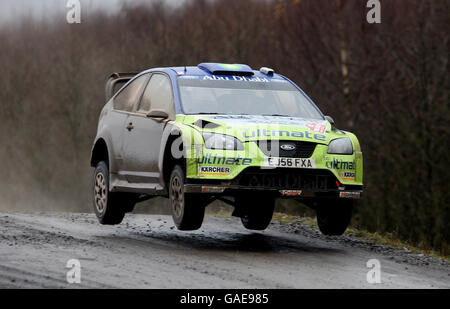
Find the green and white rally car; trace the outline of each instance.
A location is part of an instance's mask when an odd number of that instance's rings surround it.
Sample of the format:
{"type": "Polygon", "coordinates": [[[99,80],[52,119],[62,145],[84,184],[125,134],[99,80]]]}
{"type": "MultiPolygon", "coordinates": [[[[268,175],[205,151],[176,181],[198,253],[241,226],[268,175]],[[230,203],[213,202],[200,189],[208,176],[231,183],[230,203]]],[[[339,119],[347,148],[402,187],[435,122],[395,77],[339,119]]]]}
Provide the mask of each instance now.
{"type": "Polygon", "coordinates": [[[102,110],[92,151],[91,164],[94,168],[94,210],[101,224],[119,224],[125,214],[133,210],[136,203],[155,196],[168,197],[175,225],[181,230],[195,230],[201,227],[206,206],[217,198],[235,207],[233,215],[239,217],[246,229],[263,230],[270,224],[276,198],[294,198],[316,210],[320,230],[326,235],[341,235],[348,226],[355,201],[361,197],[363,181],[363,160],[359,142],[354,134],[337,129],[331,117],[325,116],[306,94],[290,80],[268,68],[253,71],[248,65],[212,63],[202,63],[195,67],[156,68],[139,73],[114,73],[106,84],[107,103],[102,110]]]}

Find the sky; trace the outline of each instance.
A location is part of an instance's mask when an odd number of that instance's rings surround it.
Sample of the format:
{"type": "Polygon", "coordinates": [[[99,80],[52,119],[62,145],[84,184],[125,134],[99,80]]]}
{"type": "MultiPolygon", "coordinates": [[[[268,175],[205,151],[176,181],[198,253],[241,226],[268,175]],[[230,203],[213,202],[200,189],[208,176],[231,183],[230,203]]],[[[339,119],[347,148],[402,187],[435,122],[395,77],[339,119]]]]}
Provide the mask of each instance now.
{"type": "MultiPolygon", "coordinates": [[[[50,18],[56,14],[62,14],[64,17],[68,11],[66,7],[68,0],[0,0],[0,25],[3,23],[9,23],[18,19],[31,17],[41,19],[50,18]]],[[[114,12],[119,10],[124,2],[131,3],[140,3],[152,1],[153,0],[80,0],[82,11],[98,9],[107,12],[114,12]]],[[[186,0],[163,0],[171,5],[177,5],[184,2],[186,0]]]]}

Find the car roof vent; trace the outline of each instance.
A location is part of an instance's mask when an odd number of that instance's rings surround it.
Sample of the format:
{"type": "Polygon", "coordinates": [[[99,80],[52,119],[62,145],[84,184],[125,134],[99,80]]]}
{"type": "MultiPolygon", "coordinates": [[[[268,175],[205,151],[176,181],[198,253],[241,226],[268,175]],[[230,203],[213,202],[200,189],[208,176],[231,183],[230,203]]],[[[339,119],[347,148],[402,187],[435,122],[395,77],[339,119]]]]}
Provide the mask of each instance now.
{"type": "Polygon", "coordinates": [[[259,71],[264,74],[269,76],[273,76],[274,74],[274,70],[270,68],[265,67],[261,67],[259,71]]]}
{"type": "Polygon", "coordinates": [[[254,75],[254,73],[252,69],[248,65],[242,64],[236,64],[214,63],[202,63],[198,65],[198,67],[211,73],[211,74],[218,75],[227,75],[246,76],[250,76],[254,75]]]}

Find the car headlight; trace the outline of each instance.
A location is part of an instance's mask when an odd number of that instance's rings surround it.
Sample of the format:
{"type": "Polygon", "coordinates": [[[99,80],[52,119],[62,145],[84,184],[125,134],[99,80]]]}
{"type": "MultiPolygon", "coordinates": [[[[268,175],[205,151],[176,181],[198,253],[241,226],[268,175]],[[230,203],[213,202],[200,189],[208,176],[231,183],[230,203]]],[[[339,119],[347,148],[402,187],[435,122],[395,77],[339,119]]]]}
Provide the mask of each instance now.
{"type": "Polygon", "coordinates": [[[243,145],[241,141],[236,138],[232,136],[220,134],[208,133],[202,133],[205,143],[205,147],[209,149],[232,150],[243,150],[243,145]]]}
{"type": "Polygon", "coordinates": [[[337,138],[339,139],[332,140],[329,145],[328,148],[328,154],[352,154],[353,152],[353,148],[351,140],[348,138],[337,138]]]}

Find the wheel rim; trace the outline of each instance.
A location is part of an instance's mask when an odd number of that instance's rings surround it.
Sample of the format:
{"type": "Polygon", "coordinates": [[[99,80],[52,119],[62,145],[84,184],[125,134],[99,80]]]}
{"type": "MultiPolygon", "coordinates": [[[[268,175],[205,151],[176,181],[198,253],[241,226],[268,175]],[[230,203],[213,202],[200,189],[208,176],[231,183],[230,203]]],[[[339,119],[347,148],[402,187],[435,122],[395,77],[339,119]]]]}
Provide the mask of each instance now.
{"type": "Polygon", "coordinates": [[[104,212],[106,206],[107,200],[107,189],[106,180],[103,174],[101,172],[96,175],[95,182],[95,188],[94,193],[95,205],[97,209],[97,210],[100,214],[104,212]]]}
{"type": "Polygon", "coordinates": [[[177,176],[176,176],[172,178],[171,187],[171,202],[174,214],[176,217],[180,217],[182,213],[183,203],[183,191],[181,179],[177,176]]]}

